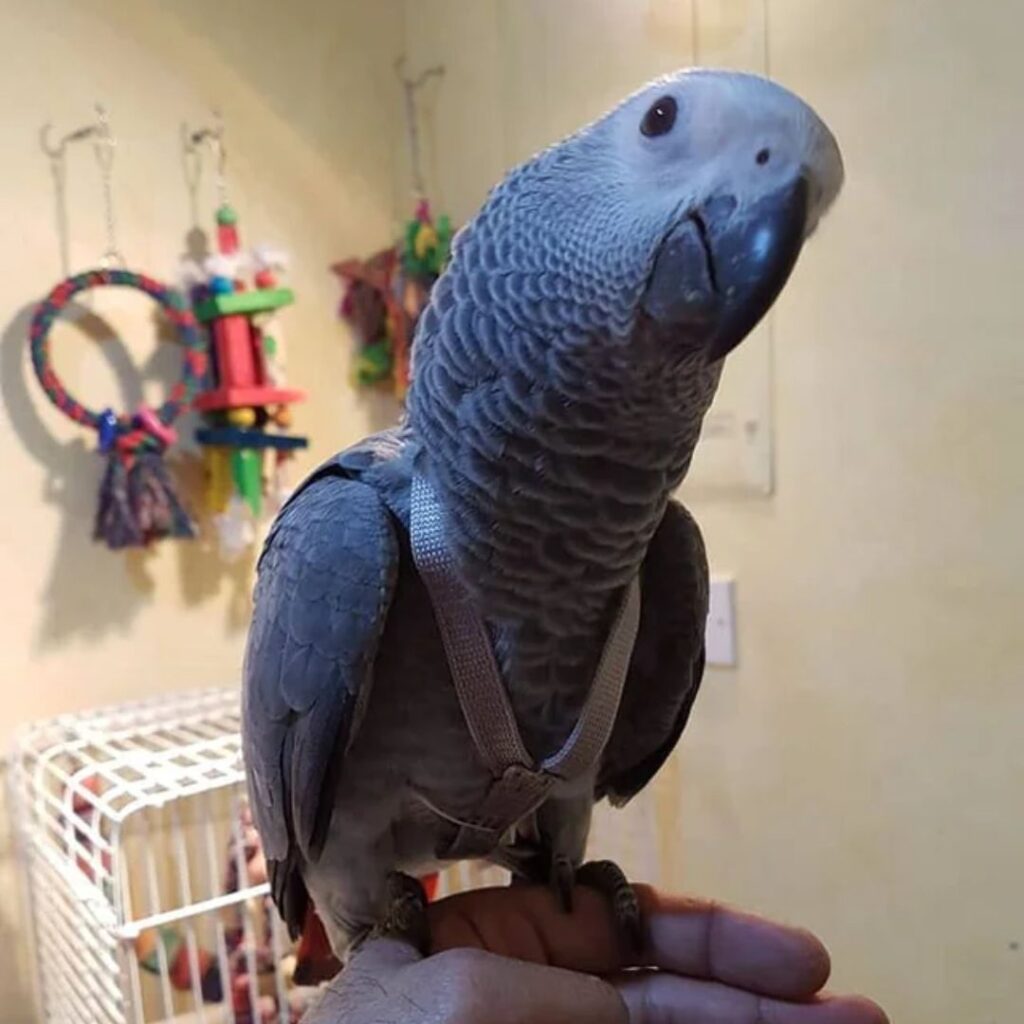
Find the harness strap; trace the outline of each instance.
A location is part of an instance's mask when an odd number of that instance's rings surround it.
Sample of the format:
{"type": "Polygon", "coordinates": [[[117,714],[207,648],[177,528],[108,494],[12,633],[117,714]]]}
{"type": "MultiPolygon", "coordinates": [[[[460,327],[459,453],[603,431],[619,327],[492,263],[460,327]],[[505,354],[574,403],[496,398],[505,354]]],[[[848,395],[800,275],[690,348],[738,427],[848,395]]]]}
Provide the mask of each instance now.
{"type": "Polygon", "coordinates": [[[416,474],[411,482],[410,539],[414,562],[427,588],[441,635],[460,706],[478,754],[494,780],[482,803],[470,814],[455,815],[421,797],[433,811],[462,826],[446,857],[468,856],[474,850],[490,850],[504,832],[538,807],[557,782],[579,779],[593,768],[607,744],[615,722],[639,624],[640,612],[640,587],[636,577],[627,586],[580,717],[561,749],[535,766],[526,749],[497,665],[489,636],[445,542],[443,515],[432,488],[422,476],[416,474]]]}

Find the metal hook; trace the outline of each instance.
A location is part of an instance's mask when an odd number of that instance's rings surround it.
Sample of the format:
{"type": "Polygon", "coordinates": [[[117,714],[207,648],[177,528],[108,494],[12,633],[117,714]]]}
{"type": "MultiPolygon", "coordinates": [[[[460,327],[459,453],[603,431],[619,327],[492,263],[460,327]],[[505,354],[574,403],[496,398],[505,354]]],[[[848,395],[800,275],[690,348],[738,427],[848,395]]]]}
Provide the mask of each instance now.
{"type": "Polygon", "coordinates": [[[214,123],[212,127],[203,127],[195,130],[189,131],[186,124],[184,131],[186,142],[186,152],[197,154],[200,147],[204,142],[208,142],[217,155],[217,185],[221,203],[225,205],[227,201],[226,176],[226,164],[227,156],[224,141],[224,124],[222,114],[217,110],[213,110],[214,123]]]}
{"type": "Polygon", "coordinates": [[[98,138],[111,149],[115,144],[110,129],[106,110],[102,104],[96,103],[97,121],[64,134],[55,146],[51,141],[52,124],[48,122],[42,126],[40,133],[40,143],[43,150],[53,161],[62,159],[69,144],[93,138],[98,138]]]}
{"type": "Polygon", "coordinates": [[[208,139],[215,139],[219,141],[223,136],[224,132],[224,122],[222,114],[218,108],[211,111],[213,118],[213,126],[200,128],[190,133],[190,140],[192,145],[198,145],[208,139]]]}
{"type": "Polygon", "coordinates": [[[214,126],[202,128],[188,132],[186,128],[189,149],[196,150],[205,142],[209,142],[217,152],[220,170],[222,173],[226,162],[226,150],[224,144],[224,126],[222,117],[219,111],[213,111],[214,126]]]}
{"type": "Polygon", "coordinates": [[[437,76],[444,76],[446,69],[444,65],[438,65],[425,69],[419,76],[410,79],[405,76],[404,71],[407,61],[406,55],[402,55],[394,62],[394,70],[399,79],[407,89],[417,90],[431,78],[437,76]]]}
{"type": "Polygon", "coordinates": [[[112,186],[112,168],[117,144],[110,127],[107,110],[101,103],[95,103],[96,121],[66,133],[54,144],[52,140],[52,124],[44,124],[40,132],[40,146],[51,161],[57,193],[58,211],[58,231],[61,236],[62,264],[67,265],[67,243],[66,236],[67,222],[64,191],[66,172],[65,160],[67,147],[71,144],[93,139],[93,149],[101,174],[107,236],[107,246],[100,261],[105,265],[124,264],[124,259],[117,244],[115,215],[113,207],[112,186]]]}

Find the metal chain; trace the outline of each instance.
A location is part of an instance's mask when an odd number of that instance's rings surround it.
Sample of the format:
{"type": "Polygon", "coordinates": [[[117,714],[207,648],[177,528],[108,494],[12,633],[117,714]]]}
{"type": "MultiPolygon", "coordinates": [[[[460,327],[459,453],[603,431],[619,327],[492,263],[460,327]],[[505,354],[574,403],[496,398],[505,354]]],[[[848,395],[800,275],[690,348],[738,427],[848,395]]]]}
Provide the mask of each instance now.
{"type": "Polygon", "coordinates": [[[226,150],[223,139],[223,129],[222,124],[218,129],[218,133],[214,141],[217,157],[217,166],[215,182],[218,196],[218,203],[220,207],[229,206],[226,173],[226,150]]]}
{"type": "Polygon", "coordinates": [[[427,69],[415,78],[409,78],[404,75],[405,58],[401,57],[396,61],[395,70],[402,84],[404,95],[406,119],[407,137],[414,196],[418,200],[423,199],[425,195],[425,184],[422,166],[422,156],[416,102],[416,94],[430,78],[443,76],[445,72],[444,66],[436,66],[427,69]]]}
{"type": "Polygon", "coordinates": [[[403,85],[411,169],[415,197],[419,199],[423,197],[425,191],[423,178],[414,89],[410,82],[405,81],[403,85]]]}
{"type": "Polygon", "coordinates": [[[116,146],[116,141],[111,131],[106,110],[102,105],[97,105],[98,122],[95,135],[94,150],[100,169],[104,203],[107,245],[100,262],[105,267],[117,266],[126,267],[126,261],[118,245],[117,236],[117,226],[113,199],[112,182],[112,170],[116,146]]]}
{"type": "Polygon", "coordinates": [[[199,147],[204,142],[208,142],[216,156],[215,186],[218,198],[218,206],[224,207],[229,205],[226,171],[227,156],[224,141],[224,125],[222,116],[219,111],[213,111],[214,126],[198,129],[187,135],[187,152],[194,156],[196,171],[195,181],[197,186],[201,167],[202,160],[199,147]]]}

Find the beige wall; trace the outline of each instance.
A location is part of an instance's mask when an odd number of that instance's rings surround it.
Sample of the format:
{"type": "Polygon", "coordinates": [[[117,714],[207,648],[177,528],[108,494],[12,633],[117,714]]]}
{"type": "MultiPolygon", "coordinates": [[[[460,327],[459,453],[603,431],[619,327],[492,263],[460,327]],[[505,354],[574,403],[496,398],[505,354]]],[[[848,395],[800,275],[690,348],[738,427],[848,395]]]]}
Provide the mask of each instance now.
{"type": "MultiPolygon", "coordinates": [[[[232,200],[240,215],[244,241],[277,243],[290,251],[297,302],[284,317],[291,380],[312,392],[309,403],[296,409],[296,425],[314,441],[299,470],[392,416],[394,409],[360,403],[348,387],[349,344],[334,315],[340,293],[328,267],[333,260],[385,244],[398,212],[392,172],[400,96],[390,67],[401,28],[398,3],[306,2],[299,6],[250,0],[119,3],[96,0],[0,0],[0,91],[4,104],[0,204],[6,253],[0,278],[0,466],[3,476],[0,516],[0,666],[5,694],[0,706],[0,742],[6,744],[15,723],[67,709],[129,699],[175,688],[230,684],[237,679],[250,587],[250,563],[224,570],[200,546],[165,544],[151,556],[125,558],[95,546],[89,538],[99,470],[84,433],[48,405],[30,372],[25,333],[30,304],[55,283],[61,271],[52,182],[37,140],[41,124],[51,119],[58,134],[91,119],[95,100],[106,102],[119,143],[114,172],[121,246],[131,265],[164,278],[174,276],[191,217],[178,136],[181,121],[208,122],[210,106],[221,105],[226,120],[232,200]]],[[[115,368],[127,364],[116,344],[98,345],[67,328],[53,335],[58,366],[91,405],[125,401],[115,368]]],[[[68,198],[72,267],[85,270],[105,247],[98,176],[91,149],[85,144],[70,154],[68,198]]],[[[128,352],[146,367],[153,398],[175,366],[175,346],[155,343],[148,305],[138,299],[102,297],[95,309],[125,336],[128,352]]],[[[7,953],[0,960],[0,1018],[7,1022],[29,1013],[10,861],[0,848],[0,938],[7,953]]],[[[209,227],[216,196],[207,172],[199,213],[209,227]]]]}
{"type": "MultiPolygon", "coordinates": [[[[901,1024],[962,1020],[1009,1023],[1024,1013],[1024,744],[1023,521],[1024,312],[1020,303],[1024,77],[1017,44],[1024,25],[1020,6],[997,1],[770,0],[768,38],[772,74],[808,97],[833,126],[845,151],[849,176],[846,194],[805,257],[777,313],[774,364],[776,488],[772,499],[695,504],[716,569],[738,577],[740,669],[710,672],[679,759],[660,786],[666,878],[688,888],[818,927],[836,954],[836,984],[878,995],[901,1024]]],[[[504,0],[412,0],[406,4],[407,45],[425,61],[445,60],[449,74],[436,94],[434,186],[460,218],[473,209],[500,168],[583,121],[647,78],[691,61],[690,8],[686,0],[504,0]]],[[[701,62],[764,69],[762,0],[700,0],[701,62]]]]}
{"type": "MultiPolygon", "coordinates": [[[[247,612],[250,564],[224,571],[202,546],[168,543],[143,557],[113,555],[89,539],[101,462],[90,451],[91,438],[47,404],[29,368],[24,332],[32,303],[55,283],[61,271],[51,175],[37,142],[40,125],[51,119],[58,134],[91,119],[94,100],[106,102],[118,141],[114,186],[121,247],[131,265],[165,278],[174,277],[192,219],[179,135],[181,122],[209,123],[211,105],[221,105],[226,120],[229,182],[245,243],[273,242],[290,251],[297,304],[283,315],[290,379],[311,392],[310,403],[296,408],[297,425],[313,439],[299,469],[365,432],[369,412],[347,387],[349,344],[335,316],[340,290],[328,269],[332,260],[385,242],[396,214],[392,172],[396,142],[388,117],[381,132],[380,101],[397,111],[398,93],[390,67],[399,22],[394,4],[309,4],[302,19],[269,2],[131,4],[44,2],[5,4],[0,80],[5,98],[3,213],[9,256],[0,283],[3,325],[0,458],[6,482],[0,531],[6,587],[0,597],[6,699],[0,707],[0,740],[24,718],[175,687],[225,684],[235,679],[247,612]]],[[[59,327],[52,336],[58,368],[89,405],[123,404],[134,374],[116,345],[94,345],[72,327],[59,327]]],[[[91,266],[105,245],[99,177],[90,147],[83,144],[69,155],[68,206],[73,270],[91,266]]],[[[146,365],[154,399],[177,369],[176,346],[155,344],[147,302],[130,295],[98,296],[96,308],[124,338],[132,358],[146,365]]],[[[216,195],[208,162],[198,211],[209,228],[216,195]]]]}

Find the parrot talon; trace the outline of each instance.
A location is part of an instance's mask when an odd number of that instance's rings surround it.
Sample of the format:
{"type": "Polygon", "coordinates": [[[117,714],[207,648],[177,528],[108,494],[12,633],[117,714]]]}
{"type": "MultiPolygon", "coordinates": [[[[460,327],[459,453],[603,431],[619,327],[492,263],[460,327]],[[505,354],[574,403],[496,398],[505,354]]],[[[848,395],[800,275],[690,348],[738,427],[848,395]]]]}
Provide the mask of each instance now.
{"type": "Polygon", "coordinates": [[[630,952],[641,953],[644,947],[644,930],[639,902],[635,891],[620,868],[613,861],[603,860],[586,863],[576,872],[576,883],[595,890],[604,895],[611,905],[613,920],[621,938],[630,952]]]}
{"type": "Polygon", "coordinates": [[[430,935],[427,913],[427,895],[422,885],[418,880],[400,872],[392,872],[387,879],[387,909],[384,917],[372,931],[371,937],[396,939],[406,943],[425,956],[429,953],[430,935]]]}
{"type": "Polygon", "coordinates": [[[573,890],[576,880],[576,870],[569,858],[563,854],[557,854],[552,858],[549,879],[549,884],[563,912],[571,915],[573,908],[573,890]]]}

